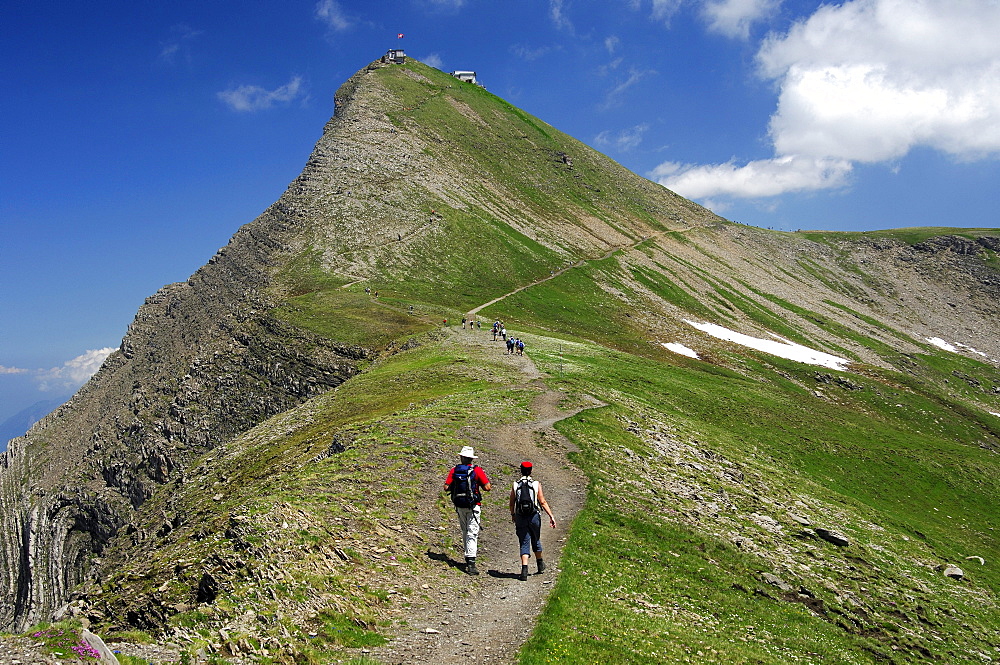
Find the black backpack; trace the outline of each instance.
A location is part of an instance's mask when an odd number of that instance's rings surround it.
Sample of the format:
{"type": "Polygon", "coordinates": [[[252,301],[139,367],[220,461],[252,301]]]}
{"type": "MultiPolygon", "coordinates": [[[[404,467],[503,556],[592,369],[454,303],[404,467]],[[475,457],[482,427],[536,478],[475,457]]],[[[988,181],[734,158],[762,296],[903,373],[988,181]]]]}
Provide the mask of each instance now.
{"type": "Polygon", "coordinates": [[[520,515],[527,516],[534,516],[538,511],[534,488],[534,481],[529,477],[523,477],[518,483],[515,495],[515,512],[520,515]]]}
{"type": "Polygon", "coordinates": [[[456,507],[473,508],[482,501],[475,472],[476,465],[459,464],[454,468],[450,490],[453,503],[456,507]]]}

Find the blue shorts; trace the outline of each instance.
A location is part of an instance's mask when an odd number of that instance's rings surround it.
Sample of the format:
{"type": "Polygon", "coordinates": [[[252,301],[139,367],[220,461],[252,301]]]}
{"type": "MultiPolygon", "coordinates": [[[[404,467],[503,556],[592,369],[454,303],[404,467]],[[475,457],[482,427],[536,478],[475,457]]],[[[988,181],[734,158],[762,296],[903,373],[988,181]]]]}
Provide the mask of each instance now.
{"type": "Polygon", "coordinates": [[[537,512],[533,516],[529,517],[515,514],[515,525],[516,533],[520,546],[520,555],[528,555],[533,551],[537,553],[542,552],[542,546],[540,538],[541,528],[541,513],[537,512]]]}

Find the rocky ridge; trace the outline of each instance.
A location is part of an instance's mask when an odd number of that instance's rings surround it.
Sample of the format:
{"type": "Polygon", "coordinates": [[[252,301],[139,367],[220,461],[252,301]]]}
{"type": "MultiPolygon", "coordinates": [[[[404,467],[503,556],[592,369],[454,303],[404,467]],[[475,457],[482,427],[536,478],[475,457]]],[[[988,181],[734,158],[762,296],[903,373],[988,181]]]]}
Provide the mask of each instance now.
{"type": "Polygon", "coordinates": [[[0,563],[0,626],[23,628],[44,619],[68,600],[69,591],[88,577],[93,556],[100,556],[109,539],[130,526],[134,513],[160,485],[183,478],[186,466],[205,452],[262,421],[335,386],[356,373],[358,363],[371,356],[375,350],[336,343],[294,328],[273,317],[272,271],[301,245],[302,199],[298,191],[309,178],[302,178],[255,221],[237,231],[232,240],[186,282],[165,286],[141,307],[120,347],[75,398],[42,420],[0,457],[0,563]]]}
{"type": "MultiPolygon", "coordinates": [[[[427,535],[445,527],[432,519],[418,529],[365,515],[381,497],[346,505],[333,525],[291,501],[277,501],[264,515],[248,507],[266,484],[268,474],[309,468],[352,449],[351,439],[309,439],[243,487],[233,487],[238,470],[321,420],[323,404],[386,349],[339,343],[273,313],[276,306],[315,287],[288,267],[298,261],[327,276],[376,280],[433,261],[457,261],[446,249],[459,211],[494,226],[501,218],[550,253],[518,287],[540,283],[558,267],[598,265],[613,254],[628,269],[599,284],[604,294],[627,301],[650,332],[651,344],[670,338],[693,339],[680,308],[665,302],[635,275],[642,270],[669,272],[710,315],[744,332],[768,335],[767,325],[738,314],[718,294],[728,289],[777,314],[794,331],[867,367],[891,367],[903,362],[846,337],[832,323],[890,346],[902,355],[920,353],[933,335],[961,341],[996,365],[1000,347],[991,327],[1000,315],[1000,279],[983,261],[997,251],[997,237],[937,237],[912,246],[890,239],[826,242],[729,224],[630,173],[601,181],[593,173],[609,160],[576,143],[556,152],[524,130],[501,138],[545,168],[532,172],[532,185],[552,193],[574,181],[590,200],[544,214],[519,200],[518,185],[470,159],[451,164],[439,155],[466,148],[449,132],[406,115],[443,101],[432,85],[411,99],[398,96],[374,64],[353,77],[337,92],[337,109],[302,173],[283,196],[187,281],[164,288],[142,306],[121,347],[75,399],[37,425],[0,460],[0,625],[20,629],[57,613],[161,632],[180,616],[197,616],[215,632],[210,648],[232,657],[273,655],[286,638],[272,606],[280,606],[283,618],[314,626],[328,608],[359,602],[303,583],[319,571],[344,577],[367,561],[393,594],[368,600],[394,615],[414,617],[393,603],[429,595],[391,582],[399,570],[388,556],[421,560],[424,546],[443,557],[451,543],[427,535]],[[271,594],[245,613],[221,606],[216,600],[230,592],[271,594]],[[181,551],[188,541],[214,550],[209,557],[156,562],[161,552],[181,551]],[[324,532],[335,537],[336,549],[313,547],[299,535],[324,532]],[[635,198],[646,217],[628,213],[628,198],[635,198]],[[108,598],[113,588],[128,588],[128,597],[108,598]],[[290,587],[303,597],[281,597],[290,587]]],[[[852,572],[839,561],[804,570],[801,562],[856,535],[836,519],[813,525],[814,515],[837,516],[834,508],[815,497],[761,487],[750,466],[685,442],[665,422],[621,423],[657,451],[651,460],[672,478],[666,490],[681,508],[680,519],[769,558],[762,580],[816,609],[808,594],[821,586],[841,598],[838,617],[850,624],[850,606],[878,616],[856,593],[828,587],[832,578],[852,572]]],[[[439,480],[430,460],[449,454],[443,447],[408,448],[423,493],[433,497],[439,480]]],[[[404,446],[427,445],[422,433],[407,433],[406,408],[380,422],[404,446]]],[[[862,385],[837,378],[804,385],[826,400],[862,385]]],[[[443,102],[479,128],[493,121],[456,97],[443,102]]],[[[967,382],[985,407],[998,388],[970,376],[967,382]]],[[[916,561],[906,573],[932,584],[929,564],[916,561]]],[[[175,627],[173,638],[190,643],[202,639],[196,631],[175,627]]],[[[398,70],[422,87],[428,78],[413,70],[398,70]]],[[[869,559],[883,566],[890,556],[873,547],[869,559]]],[[[470,441],[490,440],[479,430],[461,432],[470,441]]],[[[407,646],[382,652],[405,660],[407,646]]],[[[440,508],[432,501],[420,505],[424,515],[440,508]]],[[[721,351],[711,361],[731,363],[721,351]]],[[[634,501],[649,500],[639,486],[634,501]]]]}

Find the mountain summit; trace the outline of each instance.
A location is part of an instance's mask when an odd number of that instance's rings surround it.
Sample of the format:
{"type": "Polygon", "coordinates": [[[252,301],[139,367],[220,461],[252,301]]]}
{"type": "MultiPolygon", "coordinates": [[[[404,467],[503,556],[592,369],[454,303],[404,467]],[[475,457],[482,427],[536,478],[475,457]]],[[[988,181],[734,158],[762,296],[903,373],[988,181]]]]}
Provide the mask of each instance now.
{"type": "MultiPolygon", "coordinates": [[[[506,496],[487,504],[485,561],[494,573],[470,586],[452,567],[451,512],[438,490],[455,450],[473,444],[504,485],[522,458],[544,459],[561,494],[549,500],[576,518],[566,546],[553,544],[562,568],[550,618],[576,627],[568,661],[665,662],[685,651],[709,624],[718,638],[704,652],[738,641],[748,662],[782,662],[820,652],[865,661],[930,656],[971,663],[1000,637],[996,571],[985,564],[958,577],[940,572],[970,556],[997,561],[995,492],[999,489],[1000,232],[986,229],[912,229],[861,234],[780,233],[734,224],[638,175],[484,90],[412,60],[402,64],[375,62],[351,77],[336,93],[335,111],[302,172],[284,194],[186,282],[166,286],[142,305],[120,348],[76,396],[21,437],[0,460],[0,626],[19,631],[55,616],[84,618],[111,634],[138,629],[225,654],[313,662],[390,640],[385,658],[448,661],[438,646],[416,645],[406,627],[433,614],[434,593],[502,594],[496,617],[517,616],[503,568],[506,496]],[[527,356],[508,356],[487,330],[496,319],[528,342],[527,356]],[[935,634],[937,644],[921,644],[921,630],[935,634]],[[618,635],[603,633],[620,618],[618,635]]],[[[540,630],[527,648],[553,653],[555,638],[540,630]]]]}
{"type": "Polygon", "coordinates": [[[625,170],[603,156],[480,89],[412,61],[406,67],[374,63],[353,76],[337,91],[335,112],[301,174],[276,203],[243,229],[188,281],[167,286],[145,302],[119,349],[76,397],[12,445],[0,483],[3,511],[2,552],[9,602],[0,601],[0,625],[23,627],[48,617],[93,570],[91,562],[134,518],[134,513],[161,487],[183,479],[185,470],[202,455],[270,417],[342,383],[398,336],[427,326],[400,313],[363,303],[359,313],[340,286],[362,280],[385,297],[404,298],[424,311],[470,307],[484,296],[497,296],[565,264],[634,242],[650,232],[715,218],[710,213],[625,170]],[[341,321],[314,321],[310,308],[333,307],[341,321]]]}

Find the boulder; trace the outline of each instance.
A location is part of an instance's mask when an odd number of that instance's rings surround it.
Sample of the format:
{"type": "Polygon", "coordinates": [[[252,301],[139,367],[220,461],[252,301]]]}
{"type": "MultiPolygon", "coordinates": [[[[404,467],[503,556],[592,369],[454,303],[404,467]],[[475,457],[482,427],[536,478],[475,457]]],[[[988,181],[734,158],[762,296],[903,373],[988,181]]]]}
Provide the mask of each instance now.
{"type": "Polygon", "coordinates": [[[964,573],[961,568],[954,565],[949,565],[944,568],[943,574],[953,579],[959,580],[964,578],[964,573]]]}
{"type": "Polygon", "coordinates": [[[198,603],[213,603],[218,595],[219,586],[218,580],[208,572],[204,572],[199,582],[196,599],[198,603]]]}
{"type": "Polygon", "coordinates": [[[103,665],[119,665],[119,661],[112,651],[110,650],[99,636],[84,628],[81,633],[81,641],[91,648],[94,653],[98,654],[97,662],[103,665]]]}
{"type": "Polygon", "coordinates": [[[809,519],[798,514],[790,511],[787,514],[789,518],[803,526],[810,526],[811,524],[809,519]]]}
{"type": "Polygon", "coordinates": [[[768,584],[776,587],[783,591],[792,591],[793,587],[778,576],[770,573],[761,573],[761,580],[768,584]]]}
{"type": "Polygon", "coordinates": [[[844,535],[834,530],[819,528],[815,528],[814,531],[821,539],[841,547],[845,547],[850,545],[849,539],[844,535]]]}

